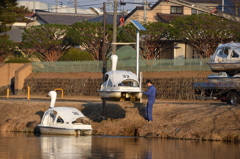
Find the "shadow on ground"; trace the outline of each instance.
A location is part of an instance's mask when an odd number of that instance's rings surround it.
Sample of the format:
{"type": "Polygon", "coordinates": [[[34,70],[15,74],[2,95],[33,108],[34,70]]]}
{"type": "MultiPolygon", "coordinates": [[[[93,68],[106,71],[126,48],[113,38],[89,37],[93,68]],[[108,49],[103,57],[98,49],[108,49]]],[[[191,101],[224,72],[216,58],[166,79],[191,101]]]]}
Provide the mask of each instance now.
{"type": "Polygon", "coordinates": [[[102,103],[95,103],[89,102],[87,103],[82,105],[81,109],[82,113],[90,119],[95,122],[100,122],[105,119],[112,119],[110,120],[116,119],[125,118],[126,114],[126,111],[118,104],[110,103],[106,103],[105,112],[105,116],[104,118],[103,107],[102,103]]]}

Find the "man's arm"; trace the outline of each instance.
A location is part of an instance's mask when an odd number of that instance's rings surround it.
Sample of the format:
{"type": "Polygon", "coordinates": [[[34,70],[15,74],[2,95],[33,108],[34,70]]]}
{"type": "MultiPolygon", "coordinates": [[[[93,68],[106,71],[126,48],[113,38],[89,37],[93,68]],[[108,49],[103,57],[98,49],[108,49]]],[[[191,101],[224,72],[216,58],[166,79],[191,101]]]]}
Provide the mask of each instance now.
{"type": "Polygon", "coordinates": [[[153,91],[153,87],[151,85],[146,92],[143,93],[146,95],[150,95],[153,91]]]}

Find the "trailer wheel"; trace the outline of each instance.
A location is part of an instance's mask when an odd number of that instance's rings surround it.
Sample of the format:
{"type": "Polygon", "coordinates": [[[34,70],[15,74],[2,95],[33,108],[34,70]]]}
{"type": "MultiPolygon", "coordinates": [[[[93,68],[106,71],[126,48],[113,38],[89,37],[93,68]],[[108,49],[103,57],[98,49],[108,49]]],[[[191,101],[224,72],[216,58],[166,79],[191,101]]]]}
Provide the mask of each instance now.
{"type": "Polygon", "coordinates": [[[235,92],[229,92],[227,98],[227,103],[231,105],[235,105],[239,103],[240,103],[240,99],[239,95],[235,92]]]}

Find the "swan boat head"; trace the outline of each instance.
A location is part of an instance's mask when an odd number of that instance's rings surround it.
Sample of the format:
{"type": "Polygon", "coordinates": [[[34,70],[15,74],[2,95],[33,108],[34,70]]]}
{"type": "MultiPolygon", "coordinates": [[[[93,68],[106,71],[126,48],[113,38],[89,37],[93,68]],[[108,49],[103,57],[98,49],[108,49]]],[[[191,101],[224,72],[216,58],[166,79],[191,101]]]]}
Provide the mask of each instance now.
{"type": "Polygon", "coordinates": [[[53,108],[55,105],[57,95],[56,91],[50,91],[47,96],[51,98],[50,107],[48,108],[53,108]]]}

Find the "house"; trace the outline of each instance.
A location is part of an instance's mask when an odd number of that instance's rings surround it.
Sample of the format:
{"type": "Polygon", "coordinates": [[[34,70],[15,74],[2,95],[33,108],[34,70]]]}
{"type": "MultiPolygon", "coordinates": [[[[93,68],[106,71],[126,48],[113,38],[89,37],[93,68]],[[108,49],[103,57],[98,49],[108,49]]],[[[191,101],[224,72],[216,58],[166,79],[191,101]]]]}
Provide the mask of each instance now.
{"type": "MultiPolygon", "coordinates": [[[[91,18],[86,21],[90,22],[103,22],[104,16],[105,15],[99,15],[99,16],[91,18]]],[[[109,24],[113,24],[113,20],[114,16],[113,13],[106,13],[106,23],[109,24]]],[[[118,23],[119,21],[119,20],[122,15],[118,14],[117,17],[118,22],[117,20],[118,23]]]]}
{"type": "MultiPolygon", "coordinates": [[[[136,20],[142,22],[146,21],[149,22],[157,22],[170,23],[172,19],[173,19],[178,16],[183,16],[188,15],[208,13],[225,18],[231,20],[240,22],[240,18],[235,16],[230,15],[221,11],[217,9],[221,5],[219,1],[201,0],[203,1],[197,0],[160,0],[153,5],[151,7],[147,6],[146,7],[140,6],[137,7],[128,14],[125,18],[125,24],[131,23],[130,20],[136,20]]],[[[189,45],[182,43],[176,43],[173,45],[173,49],[166,53],[165,54],[163,58],[171,59],[194,58],[198,58],[197,52],[193,50],[189,45]]]]}
{"type": "Polygon", "coordinates": [[[11,30],[7,32],[1,34],[5,34],[9,35],[9,39],[15,42],[22,42],[22,35],[24,28],[35,25],[48,24],[58,23],[68,25],[72,25],[73,23],[98,17],[102,15],[102,14],[101,10],[96,8],[92,7],[89,9],[79,9],[78,7],[76,11],[78,14],[75,13],[75,8],[71,7],[61,6],[56,6],[41,2],[37,1],[33,2],[34,1],[17,1],[19,7],[20,6],[24,6],[33,11],[33,13],[27,15],[24,17],[30,20],[30,22],[28,22],[18,21],[13,24],[11,24],[11,30]],[[57,10],[55,9],[58,8],[57,10]]]}
{"type": "Polygon", "coordinates": [[[36,25],[49,24],[59,23],[60,24],[71,25],[77,22],[94,18],[99,17],[99,15],[93,14],[79,14],[61,13],[57,13],[41,12],[37,12],[35,13],[29,14],[25,16],[26,18],[30,19],[30,22],[28,22],[18,21],[12,24],[11,25],[11,30],[5,33],[8,35],[9,35],[9,39],[15,42],[22,42],[22,34],[24,30],[24,28],[36,25]]]}
{"type": "Polygon", "coordinates": [[[55,24],[55,23],[67,25],[71,25],[77,22],[82,22],[80,21],[86,20],[97,17],[100,15],[92,14],[82,14],[58,13],[40,12],[36,12],[34,16],[34,21],[29,23],[28,26],[36,25],[47,24],[55,24]]]}

